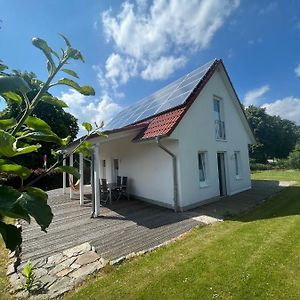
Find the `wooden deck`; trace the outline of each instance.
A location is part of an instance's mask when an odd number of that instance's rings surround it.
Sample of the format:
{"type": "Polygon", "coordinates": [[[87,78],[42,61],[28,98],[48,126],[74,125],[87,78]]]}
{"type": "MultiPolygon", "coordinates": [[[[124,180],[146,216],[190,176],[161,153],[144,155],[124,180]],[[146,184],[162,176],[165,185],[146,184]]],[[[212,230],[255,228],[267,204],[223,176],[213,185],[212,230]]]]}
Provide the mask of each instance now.
{"type": "Polygon", "coordinates": [[[253,189],[231,197],[227,197],[215,203],[203,206],[185,213],[175,213],[170,210],[136,200],[126,200],[115,203],[108,207],[102,207],[101,218],[91,218],[91,204],[88,200],[83,207],[79,206],[79,195],[75,194],[75,199],[69,200],[69,194],[63,195],[61,189],[50,191],[48,200],[54,214],[54,218],[46,234],[32,221],[31,225],[24,224],[23,231],[22,262],[49,256],[85,242],[88,242],[96,248],[97,252],[107,259],[116,259],[129,253],[148,249],[158,245],[187,231],[200,223],[196,216],[205,215],[219,217],[222,213],[230,211],[235,212],[243,210],[255,205],[279,190],[278,184],[255,184],[253,189]]]}

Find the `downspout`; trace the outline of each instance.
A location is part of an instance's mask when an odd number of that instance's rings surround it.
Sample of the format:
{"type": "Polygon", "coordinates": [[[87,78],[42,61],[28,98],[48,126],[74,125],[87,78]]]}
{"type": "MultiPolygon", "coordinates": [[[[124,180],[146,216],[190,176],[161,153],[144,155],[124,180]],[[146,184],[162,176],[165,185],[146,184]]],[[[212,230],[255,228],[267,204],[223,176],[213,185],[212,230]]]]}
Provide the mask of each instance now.
{"type": "Polygon", "coordinates": [[[178,200],[178,184],[177,165],[177,158],[175,154],[173,153],[163,145],[160,143],[161,137],[156,137],[156,142],[158,146],[159,147],[172,157],[173,171],[173,191],[174,199],[173,197],[174,204],[174,208],[175,212],[179,211],[180,210],[178,200]]]}

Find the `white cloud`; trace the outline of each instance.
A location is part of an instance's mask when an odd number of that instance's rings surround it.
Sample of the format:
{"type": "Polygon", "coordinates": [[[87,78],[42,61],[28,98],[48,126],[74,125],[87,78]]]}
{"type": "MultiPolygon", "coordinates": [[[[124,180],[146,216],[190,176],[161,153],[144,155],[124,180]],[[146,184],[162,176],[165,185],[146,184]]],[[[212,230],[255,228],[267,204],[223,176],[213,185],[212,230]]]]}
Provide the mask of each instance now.
{"type": "Polygon", "coordinates": [[[121,83],[126,83],[129,79],[130,77],[134,77],[137,73],[137,67],[136,63],[134,59],[128,57],[126,58],[122,58],[119,54],[115,53],[113,53],[107,58],[105,66],[106,72],[105,76],[107,79],[111,79],[114,84],[114,85],[118,86],[118,81],[121,83]]]}
{"type": "Polygon", "coordinates": [[[298,64],[298,65],[294,70],[296,74],[297,77],[300,76],[300,64],[298,64]]]}
{"type": "Polygon", "coordinates": [[[176,58],[172,56],[168,56],[170,57],[162,57],[157,60],[156,61],[151,63],[141,72],[141,76],[143,79],[150,80],[165,79],[177,69],[183,66],[186,62],[186,58],[184,57],[180,57],[176,58]]]}
{"type": "Polygon", "coordinates": [[[268,85],[264,85],[260,87],[259,88],[248,91],[245,95],[244,99],[243,104],[247,107],[251,105],[257,105],[260,99],[261,100],[262,100],[265,93],[267,93],[270,89],[268,85]]]}
{"type": "Polygon", "coordinates": [[[273,11],[278,7],[278,3],[274,1],[272,2],[271,2],[266,6],[264,7],[259,10],[259,14],[264,15],[273,11]]]}
{"type": "Polygon", "coordinates": [[[151,80],[165,78],[175,71],[179,66],[170,66],[169,62],[174,61],[174,63],[180,62],[181,67],[185,61],[182,57],[188,54],[202,49],[208,46],[218,29],[222,26],[226,19],[239,5],[240,0],[175,0],[171,1],[163,0],[154,0],[152,4],[147,4],[146,0],[138,0],[134,2],[126,1],[122,6],[120,11],[117,15],[113,15],[112,10],[107,10],[102,13],[102,21],[107,40],[113,42],[116,53],[111,54],[106,63],[106,72],[105,77],[112,80],[115,83],[124,83],[128,81],[130,77],[137,76],[151,80]],[[160,70],[154,69],[153,66],[157,66],[161,59],[165,64],[160,70]],[[150,69],[157,74],[150,74],[150,69]]]}
{"type": "Polygon", "coordinates": [[[294,121],[299,125],[300,125],[300,99],[292,96],[288,97],[286,97],[282,99],[277,100],[271,103],[267,103],[262,105],[262,107],[266,108],[266,112],[271,115],[279,115],[280,117],[294,121]]]}
{"type": "Polygon", "coordinates": [[[78,134],[78,138],[86,133],[81,125],[83,121],[91,122],[95,122],[99,123],[102,121],[106,123],[110,121],[115,114],[121,110],[121,107],[117,103],[113,102],[109,96],[105,94],[99,99],[95,99],[91,100],[91,97],[87,97],[82,95],[74,90],[70,89],[67,93],[62,93],[60,98],[70,106],[65,110],[73,114],[77,118],[80,125],[80,130],[78,134]]]}

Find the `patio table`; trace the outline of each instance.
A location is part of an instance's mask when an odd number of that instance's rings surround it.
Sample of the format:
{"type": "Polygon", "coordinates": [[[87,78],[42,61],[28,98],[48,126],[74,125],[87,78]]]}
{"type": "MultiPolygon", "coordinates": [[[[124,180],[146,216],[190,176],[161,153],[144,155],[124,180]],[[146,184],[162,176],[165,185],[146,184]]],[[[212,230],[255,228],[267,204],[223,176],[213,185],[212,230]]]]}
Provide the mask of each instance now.
{"type": "Polygon", "coordinates": [[[111,205],[112,201],[112,191],[117,188],[122,188],[123,186],[124,185],[119,185],[115,182],[110,182],[112,183],[108,183],[107,185],[109,192],[109,202],[111,205]]]}

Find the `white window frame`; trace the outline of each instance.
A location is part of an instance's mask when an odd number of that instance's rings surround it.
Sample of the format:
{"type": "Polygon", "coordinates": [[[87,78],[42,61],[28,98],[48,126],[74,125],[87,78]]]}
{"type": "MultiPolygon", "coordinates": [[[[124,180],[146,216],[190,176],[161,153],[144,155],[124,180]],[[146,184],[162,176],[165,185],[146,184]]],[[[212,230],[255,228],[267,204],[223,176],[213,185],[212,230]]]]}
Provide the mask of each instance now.
{"type": "Polygon", "coordinates": [[[239,151],[234,151],[234,156],[233,154],[234,160],[234,170],[235,176],[237,180],[242,179],[242,175],[241,158],[241,152],[239,151]]]}
{"type": "Polygon", "coordinates": [[[201,188],[209,186],[208,185],[208,166],[207,151],[199,151],[197,155],[198,170],[198,174],[199,178],[198,177],[199,183],[199,184],[201,188]],[[200,159],[201,157],[201,162],[203,175],[204,179],[201,180],[200,169],[200,159]]]}
{"type": "Polygon", "coordinates": [[[224,113],[223,100],[222,98],[215,95],[213,97],[213,116],[215,132],[215,136],[216,140],[221,141],[226,141],[226,131],[224,117],[224,113]],[[218,118],[216,118],[215,103],[215,102],[218,103],[219,111],[218,118]],[[216,129],[218,125],[220,134],[218,135],[217,136],[216,129]]]}

